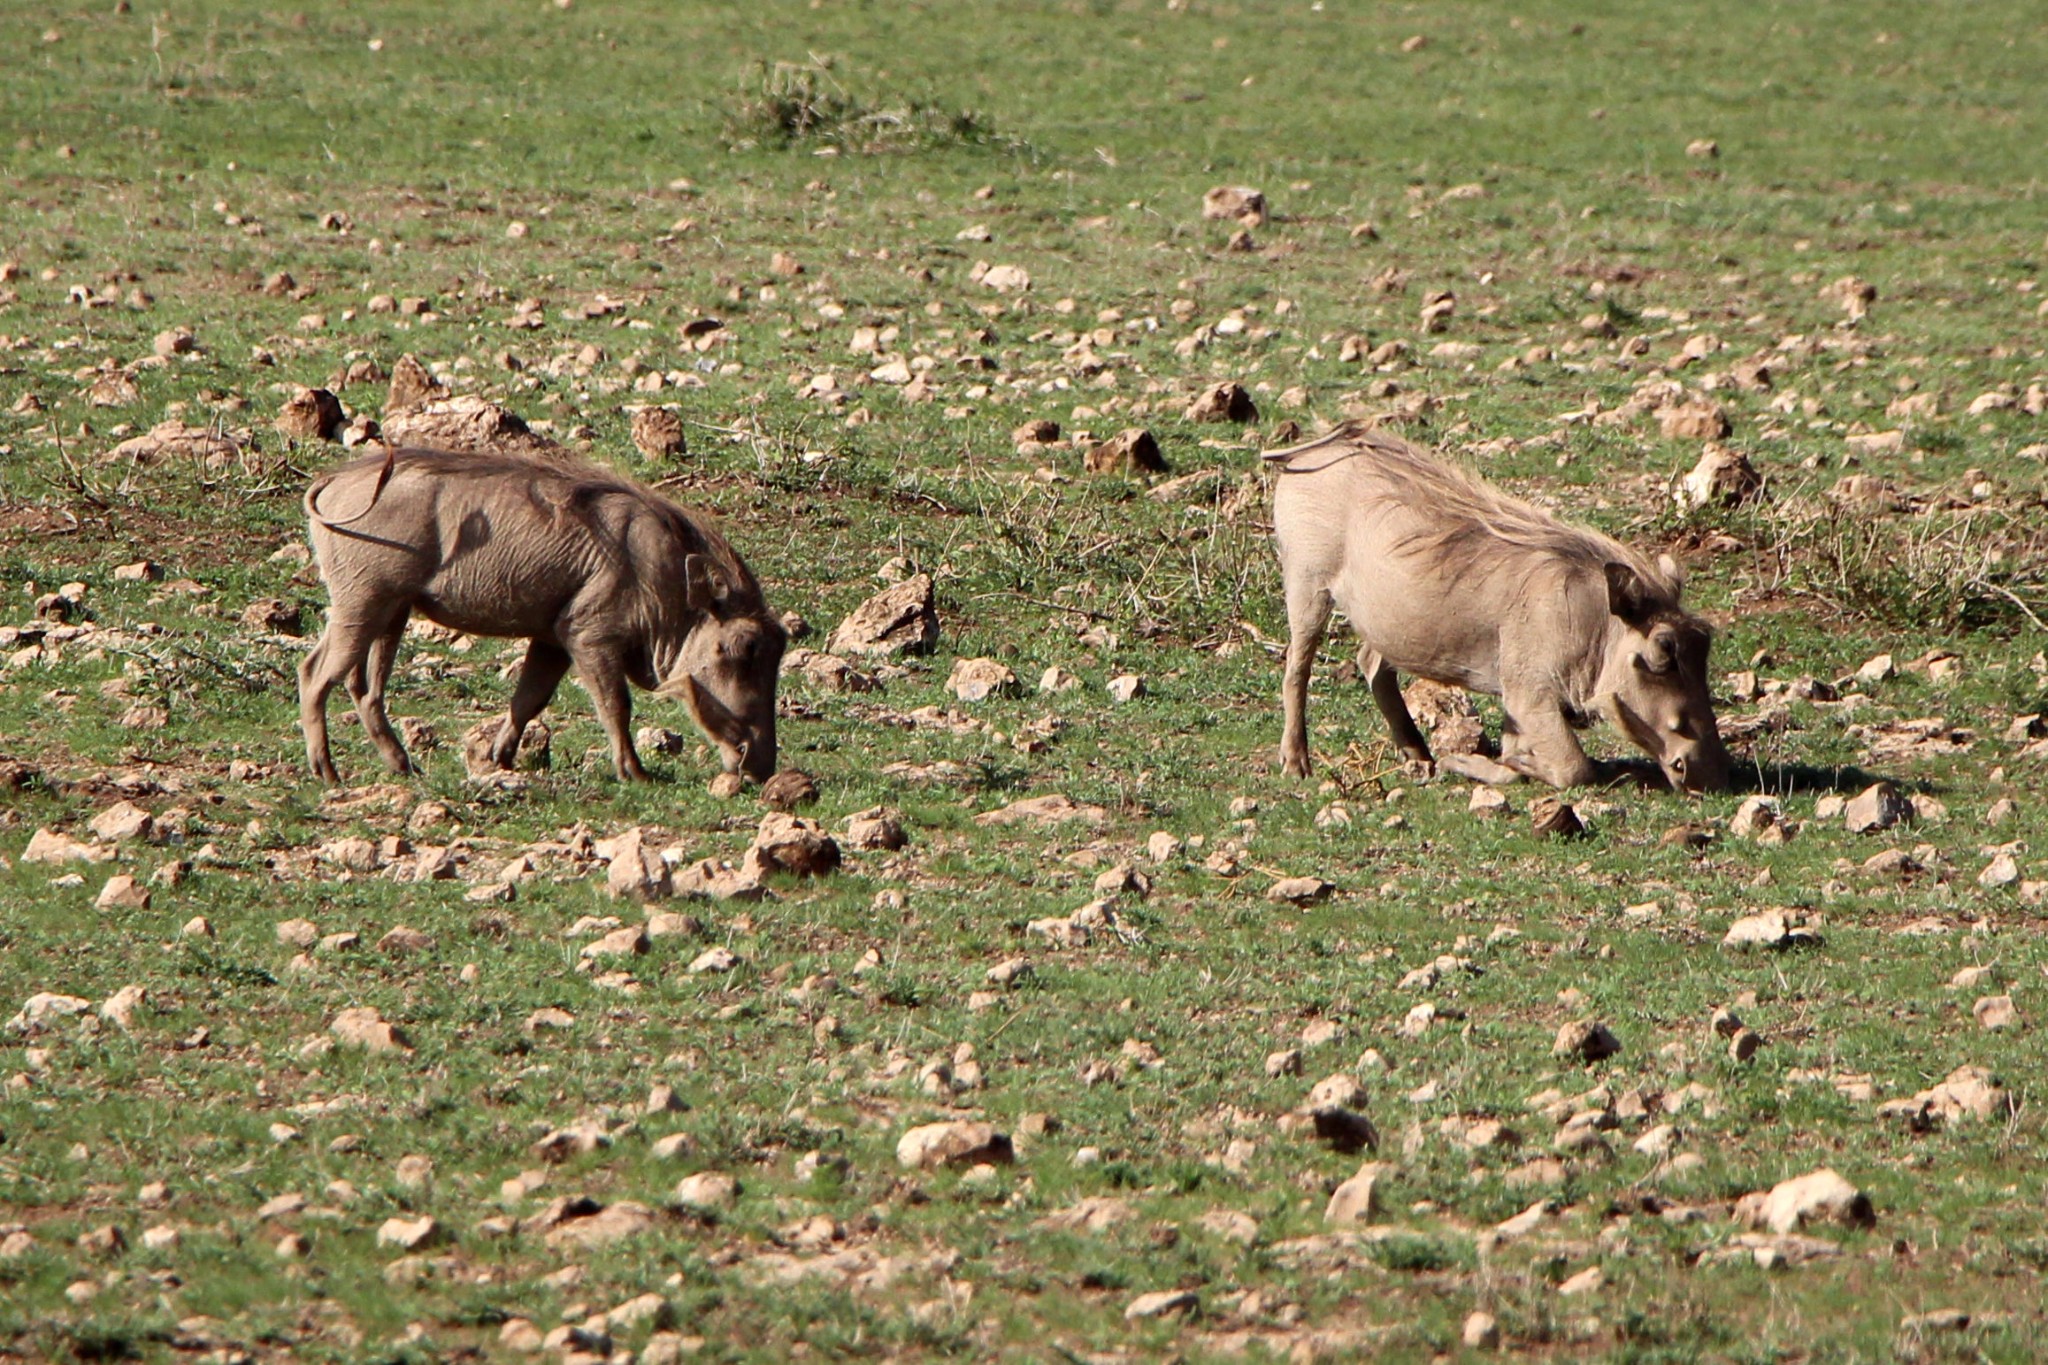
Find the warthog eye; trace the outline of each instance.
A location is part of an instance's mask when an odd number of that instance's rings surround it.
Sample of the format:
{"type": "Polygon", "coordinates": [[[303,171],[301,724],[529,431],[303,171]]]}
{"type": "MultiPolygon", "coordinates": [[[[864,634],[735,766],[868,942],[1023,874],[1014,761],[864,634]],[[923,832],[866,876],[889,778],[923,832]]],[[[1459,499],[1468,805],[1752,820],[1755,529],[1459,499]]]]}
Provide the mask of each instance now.
{"type": "Polygon", "coordinates": [[[1640,671],[1653,675],[1661,676],[1669,673],[1673,667],[1670,655],[1666,652],[1654,650],[1646,653],[1640,652],[1634,656],[1634,664],[1640,671]]]}

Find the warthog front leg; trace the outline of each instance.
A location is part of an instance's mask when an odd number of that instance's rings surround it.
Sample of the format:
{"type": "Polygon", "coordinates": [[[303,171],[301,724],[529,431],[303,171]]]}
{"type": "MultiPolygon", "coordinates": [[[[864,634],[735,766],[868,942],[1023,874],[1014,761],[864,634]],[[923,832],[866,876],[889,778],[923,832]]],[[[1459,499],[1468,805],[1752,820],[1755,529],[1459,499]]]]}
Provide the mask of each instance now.
{"type": "Polygon", "coordinates": [[[346,684],[366,733],[390,770],[400,774],[412,773],[413,767],[400,739],[391,724],[385,704],[386,688],[409,616],[409,609],[401,609],[387,627],[371,642],[360,669],[348,678],[346,684]]]}
{"type": "Polygon", "coordinates": [[[1333,610],[1333,601],[1325,590],[1305,584],[1289,583],[1287,593],[1290,638],[1283,677],[1283,735],[1281,748],[1282,770],[1288,775],[1306,779],[1313,768],[1306,726],[1306,710],[1312,667],[1333,610]]]}
{"type": "Polygon", "coordinates": [[[1598,780],[1598,766],[1587,756],[1554,696],[1502,697],[1509,718],[1503,732],[1502,763],[1516,771],[1559,788],[1590,784],[1598,780]]]}
{"type": "Polygon", "coordinates": [[[1362,646],[1357,657],[1358,666],[1369,685],[1376,705],[1388,725],[1394,744],[1408,762],[1426,773],[1434,770],[1435,761],[1427,742],[1416,725],[1402,695],[1397,672],[1386,663],[1376,650],[1362,646]]]}
{"type": "Polygon", "coordinates": [[[645,781],[647,775],[638,758],[630,732],[631,700],[628,682],[615,654],[602,649],[578,649],[572,646],[571,655],[581,681],[590,695],[601,722],[609,738],[617,777],[622,781],[645,781]]]}
{"type": "Polygon", "coordinates": [[[490,750],[491,761],[499,768],[510,769],[515,766],[518,747],[527,724],[548,705],[571,664],[570,655],[558,646],[537,639],[531,641],[511,700],[508,716],[490,750]]]}

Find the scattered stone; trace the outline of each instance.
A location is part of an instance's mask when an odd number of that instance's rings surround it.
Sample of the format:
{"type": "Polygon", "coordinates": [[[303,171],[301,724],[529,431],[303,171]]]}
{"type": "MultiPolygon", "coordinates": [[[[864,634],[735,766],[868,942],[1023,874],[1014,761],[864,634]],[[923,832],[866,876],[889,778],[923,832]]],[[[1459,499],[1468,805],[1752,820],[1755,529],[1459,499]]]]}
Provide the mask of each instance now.
{"type": "Polygon", "coordinates": [[[1979,874],[1976,880],[1979,886],[1988,889],[1995,889],[2009,885],[2019,879],[2020,871],[2016,860],[2010,851],[2000,851],[1979,874]]]}
{"type": "Polygon", "coordinates": [[[1107,440],[1091,446],[1084,456],[1084,468],[1091,474],[1123,473],[1131,475],[1168,472],[1168,467],[1158,442],[1150,431],[1142,428],[1127,428],[1107,440]]]}
{"type": "Polygon", "coordinates": [[[1270,902],[1304,905],[1327,900],[1335,889],[1335,884],[1315,876],[1299,876],[1280,879],[1267,889],[1266,897],[1270,902]]]}
{"type": "Polygon", "coordinates": [[[761,800],[774,810],[789,812],[799,807],[816,804],[820,793],[814,779],[802,771],[794,768],[777,772],[762,785],[761,800]]]}
{"type": "Polygon", "coordinates": [[[1266,223],[1268,214],[1266,199],[1261,191],[1253,188],[1233,186],[1217,186],[1206,192],[1203,199],[1202,215],[1205,220],[1234,221],[1245,227],[1260,227],[1266,223]]]}
{"type": "Polygon", "coordinates": [[[941,634],[930,575],[919,573],[887,588],[866,600],[833,631],[826,646],[831,653],[881,657],[904,653],[929,653],[941,634]]]}
{"type": "Polygon", "coordinates": [[[99,1006],[98,1015],[127,1032],[132,1028],[134,1012],[147,1001],[147,989],[139,985],[130,985],[120,988],[99,1006]]]}
{"type": "Polygon", "coordinates": [[[1808,1223],[1832,1221],[1851,1226],[1869,1227],[1876,1221],[1870,1199],[1831,1168],[1823,1168],[1803,1176],[1781,1182],[1766,1193],[1751,1193],[1736,1201],[1735,1218],[1748,1227],[1763,1227],[1781,1235],[1793,1233],[1808,1223]]]}
{"type": "Polygon", "coordinates": [[[521,1221],[520,1229],[544,1230],[545,1243],[554,1249],[569,1246],[596,1248],[610,1245],[651,1228],[655,1222],[653,1212],[643,1205],[628,1200],[603,1207],[588,1199],[565,1197],[556,1201],[532,1219],[521,1221]]]}
{"type": "Polygon", "coordinates": [[[1995,1076],[1984,1068],[1966,1065],[1954,1070],[1940,1083],[1911,1097],[1882,1104],[1878,1110],[1880,1117],[1905,1120],[1917,1131],[1929,1131],[1943,1123],[2003,1118],[2016,1108],[2012,1095],[1995,1076]]]}
{"type": "Polygon", "coordinates": [[[675,1196],[677,1204],[687,1210],[703,1213],[718,1213],[728,1211],[736,1205],[740,1191],[739,1182],[729,1174],[718,1172],[700,1172],[684,1178],[676,1187],[675,1196]]]}
{"type": "Polygon", "coordinates": [[[845,824],[845,842],[848,847],[863,851],[893,851],[903,849],[909,842],[909,836],[903,827],[899,813],[890,807],[876,806],[847,817],[845,824]]]}
{"type": "Polygon", "coordinates": [[[98,838],[110,842],[120,842],[149,839],[154,831],[154,818],[150,813],[124,800],[98,813],[89,823],[89,827],[98,838]]]}
{"type": "Polygon", "coordinates": [[[910,1130],[900,1139],[896,1151],[899,1165],[908,1168],[970,1167],[982,1164],[1007,1164],[1015,1158],[1010,1138],[985,1121],[951,1121],[924,1125],[910,1130]]]}
{"type": "Polygon", "coordinates": [[[1025,823],[1048,825],[1077,821],[1098,827],[1107,821],[1107,812],[1100,806],[1077,803],[1061,793],[1048,793],[1039,796],[1024,798],[996,810],[985,812],[974,817],[975,824],[985,826],[999,826],[1025,823]]]}
{"type": "Polygon", "coordinates": [[[60,864],[73,861],[95,863],[110,861],[117,855],[114,848],[85,844],[65,834],[44,828],[34,832],[19,859],[24,864],[60,864]]]}
{"type": "Polygon", "coordinates": [[[1204,423],[1250,423],[1258,420],[1258,410],[1249,392],[1236,381],[1223,381],[1206,388],[1189,403],[1183,415],[1186,421],[1204,423]]]}
{"type": "Polygon", "coordinates": [[[580,960],[589,961],[619,957],[629,957],[646,953],[651,945],[644,925],[631,925],[612,930],[583,948],[579,953],[580,960]]]}
{"type": "Polygon", "coordinates": [[[986,287],[999,293],[1019,293],[1028,291],[1031,286],[1031,275],[1022,267],[1011,264],[997,264],[971,272],[970,277],[986,287]]]}
{"type": "Polygon", "coordinates": [[[8,1029],[18,1032],[29,1032],[49,1021],[84,1013],[92,1008],[92,1002],[84,998],[51,992],[42,992],[29,997],[20,1011],[8,1021],[8,1029]]]}
{"type": "Polygon", "coordinates": [[[1754,500],[1762,492],[1763,480],[1746,455],[1716,444],[1709,444],[1694,467],[1679,482],[1674,495],[1681,509],[1690,511],[1713,507],[1735,507],[1754,500]]]}
{"type": "Polygon", "coordinates": [[[1019,957],[1006,960],[988,969],[984,977],[988,984],[1005,989],[1012,989],[1036,975],[1034,969],[1027,959],[1019,957]]]}
{"type": "Polygon", "coordinates": [[[393,1247],[406,1252],[413,1252],[438,1244],[447,1238],[446,1229],[429,1215],[410,1220],[396,1217],[387,1219],[378,1230],[377,1243],[380,1247],[393,1247]]]}
{"type": "Polygon", "coordinates": [[[1722,947],[1743,952],[1753,948],[1780,949],[1818,945],[1822,940],[1814,930],[1796,925],[1784,911],[1773,910],[1740,917],[1730,925],[1722,942],[1722,947]]]}
{"type": "Polygon", "coordinates": [[[841,866],[842,854],[838,845],[816,820],[781,812],[772,812],[762,820],[753,844],[747,852],[744,871],[757,878],[777,870],[799,876],[816,876],[828,874],[841,866]]]}
{"type": "Polygon", "coordinates": [[[1557,1292],[1561,1297],[1572,1297],[1597,1291],[1605,1285],[1605,1274],[1601,1266],[1594,1264],[1558,1283],[1557,1292]]]}
{"type": "Polygon", "coordinates": [[[431,400],[407,411],[384,414],[383,437],[392,446],[420,447],[476,454],[508,453],[541,456],[561,456],[564,446],[533,431],[525,421],[501,406],[474,394],[431,400]]]}
{"type": "Polygon", "coordinates": [[[1387,1167],[1380,1163],[1368,1162],[1360,1167],[1357,1173],[1337,1187],[1326,1206],[1324,1217],[1326,1223],[1369,1222],[1378,1210],[1377,1186],[1387,1167]]]}
{"type": "Polygon", "coordinates": [[[658,851],[650,846],[640,827],[633,827],[609,841],[610,856],[605,889],[611,898],[647,902],[667,898],[674,890],[670,869],[658,851]]]}
{"type": "Polygon", "coordinates": [[[1756,838],[1766,829],[1781,827],[1783,823],[1783,809],[1778,797],[1754,795],[1743,799],[1730,821],[1729,830],[1732,835],[1742,838],[1756,838]]]}
{"type": "Polygon", "coordinates": [[[1483,1311],[1474,1311],[1465,1318],[1461,1332],[1462,1342],[1468,1349],[1490,1351],[1498,1348],[1501,1338],[1497,1321],[1493,1314],[1483,1311]]]}
{"type": "Polygon", "coordinates": [[[1591,1020],[1569,1022],[1560,1029],[1553,1046],[1553,1057],[1591,1064],[1619,1054],[1622,1045],[1603,1022],[1591,1020]]]}
{"type": "Polygon", "coordinates": [[[645,458],[652,460],[672,459],[687,454],[687,440],[683,422],[679,415],[670,409],[649,407],[634,413],[631,425],[631,438],[634,445],[645,458]]]}
{"type": "Polygon", "coordinates": [[[1045,694],[1057,694],[1072,691],[1082,686],[1081,678],[1054,664],[1041,675],[1038,685],[1038,692],[1045,694]]]}
{"type": "Polygon", "coordinates": [[[334,394],[326,390],[301,387],[284,403],[273,423],[279,433],[290,439],[333,441],[347,419],[340,403],[334,394]]]}
{"type": "Polygon", "coordinates": [[[151,903],[151,892],[131,875],[122,874],[109,878],[95,900],[95,907],[101,911],[116,909],[149,910],[151,903]]]}
{"type": "Polygon", "coordinates": [[[1530,810],[1533,831],[1540,838],[1553,838],[1566,839],[1583,837],[1589,832],[1574,806],[1557,798],[1545,796],[1531,801],[1530,810]]]}
{"type": "Polygon", "coordinates": [[[393,415],[419,408],[448,396],[446,388],[416,357],[409,353],[400,357],[391,372],[384,405],[385,421],[389,421],[393,415]]]}
{"type": "Polygon", "coordinates": [[[2010,995],[1980,997],[1973,1006],[1972,1013],[1980,1027],[1989,1031],[2003,1030],[2014,1026],[2018,1021],[2017,1010],[2010,995]]]}
{"type": "Polygon", "coordinates": [[[1850,320],[1860,319],[1866,315],[1870,306],[1877,298],[1878,292],[1875,286],[1855,276],[1845,276],[1822,288],[1819,294],[1821,301],[1834,303],[1839,306],[1850,320]]]}
{"type": "Polygon", "coordinates": [[[947,690],[964,702],[978,702],[993,696],[1014,696],[1021,693],[1021,685],[1017,676],[1011,668],[995,659],[982,657],[957,659],[945,684],[947,690]]]}
{"type": "Polygon", "coordinates": [[[357,1007],[340,1011],[330,1024],[329,1031],[337,1041],[346,1046],[360,1047],[372,1053],[409,1055],[413,1050],[409,1041],[399,1029],[384,1020],[374,1007],[357,1007]]]}
{"type": "Polygon", "coordinates": [[[1170,1316],[1190,1316],[1199,1312],[1199,1297],[1190,1291],[1158,1291],[1137,1296],[1125,1309],[1124,1316],[1127,1321],[1138,1321],[1170,1316]]]}
{"type": "Polygon", "coordinates": [[[1468,800],[1468,811],[1479,818],[1494,818],[1504,814],[1510,809],[1507,797],[1494,787],[1481,785],[1474,788],[1468,800]]]}
{"type": "Polygon", "coordinates": [[[1661,435],[1667,439],[1706,441],[1718,441],[1728,436],[1731,428],[1727,412],[1719,403],[1706,399],[1696,399],[1662,408],[1655,412],[1661,435]]]}
{"type": "Polygon", "coordinates": [[[740,958],[731,950],[718,944],[706,950],[693,959],[686,970],[693,974],[721,974],[733,971],[740,963],[740,958]]]}
{"type": "Polygon", "coordinates": [[[1146,683],[1140,675],[1126,673],[1115,676],[1106,684],[1106,690],[1112,702],[1118,704],[1125,704],[1147,694],[1146,683]]]}
{"type": "Polygon", "coordinates": [[[1914,809],[1911,802],[1895,784],[1888,781],[1881,781],[1872,785],[1847,802],[1843,812],[1847,829],[1853,834],[1881,831],[1914,818],[1914,809]]]}

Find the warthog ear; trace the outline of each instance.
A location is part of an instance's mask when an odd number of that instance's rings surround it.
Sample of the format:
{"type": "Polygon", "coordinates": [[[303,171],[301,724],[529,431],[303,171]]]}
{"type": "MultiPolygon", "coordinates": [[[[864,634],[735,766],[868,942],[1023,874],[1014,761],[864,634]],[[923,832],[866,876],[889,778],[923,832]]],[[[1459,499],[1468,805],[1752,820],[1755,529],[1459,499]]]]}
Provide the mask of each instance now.
{"type": "Polygon", "coordinates": [[[723,587],[709,560],[705,556],[693,554],[686,556],[684,566],[686,603],[691,610],[709,613],[714,612],[724,594],[723,587]]]}
{"type": "Polygon", "coordinates": [[[1610,561],[1604,566],[1610,612],[1617,617],[1633,625],[1642,625],[1650,620],[1657,606],[1656,598],[1651,588],[1633,568],[1619,561],[1610,561]]]}

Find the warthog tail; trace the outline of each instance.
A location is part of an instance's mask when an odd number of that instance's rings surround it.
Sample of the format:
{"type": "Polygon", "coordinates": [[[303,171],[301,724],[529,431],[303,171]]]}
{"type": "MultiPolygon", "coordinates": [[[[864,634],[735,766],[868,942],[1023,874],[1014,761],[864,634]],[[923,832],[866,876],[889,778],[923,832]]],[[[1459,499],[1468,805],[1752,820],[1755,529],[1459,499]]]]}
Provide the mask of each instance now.
{"type": "Polygon", "coordinates": [[[1315,472],[1358,453],[1358,446],[1352,443],[1359,431],[1355,424],[1347,423],[1315,438],[1278,450],[1262,452],[1261,461],[1283,474],[1315,472]],[[1300,464],[1294,463],[1298,457],[1329,450],[1333,446],[1341,447],[1324,460],[1300,464]]]}
{"type": "Polygon", "coordinates": [[[310,517],[331,528],[348,525],[360,520],[375,508],[382,491],[390,479],[395,468],[396,447],[387,447],[386,457],[379,471],[367,504],[362,510],[349,517],[338,520],[330,519],[321,514],[317,506],[317,496],[327,485],[329,479],[322,479],[310,488],[305,500],[305,509],[310,517]]]}

